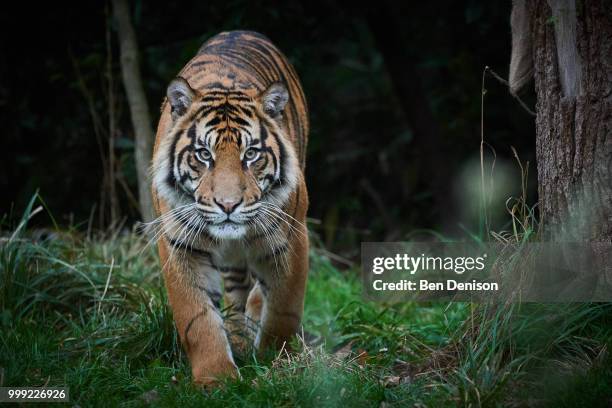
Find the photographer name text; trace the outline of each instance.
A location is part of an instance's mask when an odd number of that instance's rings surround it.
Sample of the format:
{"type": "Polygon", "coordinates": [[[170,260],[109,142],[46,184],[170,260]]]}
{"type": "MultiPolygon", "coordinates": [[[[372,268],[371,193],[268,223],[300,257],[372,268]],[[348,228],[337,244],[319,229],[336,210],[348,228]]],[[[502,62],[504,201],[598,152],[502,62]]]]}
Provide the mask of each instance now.
{"type": "MultiPolygon", "coordinates": [[[[473,257],[469,256],[453,257],[427,256],[423,253],[419,256],[411,256],[407,254],[397,254],[391,257],[375,257],[372,261],[372,273],[379,276],[388,271],[401,272],[413,275],[419,272],[448,272],[459,276],[467,272],[478,272],[483,270],[486,265],[487,254],[473,257]]],[[[464,278],[463,280],[449,279],[438,279],[434,281],[426,279],[401,279],[393,281],[378,279],[372,280],[372,288],[376,291],[499,291],[499,284],[495,282],[487,282],[464,278]]]]}
{"type": "Polygon", "coordinates": [[[449,279],[444,282],[432,282],[424,279],[420,279],[416,281],[403,279],[395,282],[385,282],[382,280],[374,280],[372,283],[373,289],[377,291],[456,291],[499,291],[499,284],[495,282],[481,282],[474,280],[471,282],[459,282],[455,280],[449,279]]]}

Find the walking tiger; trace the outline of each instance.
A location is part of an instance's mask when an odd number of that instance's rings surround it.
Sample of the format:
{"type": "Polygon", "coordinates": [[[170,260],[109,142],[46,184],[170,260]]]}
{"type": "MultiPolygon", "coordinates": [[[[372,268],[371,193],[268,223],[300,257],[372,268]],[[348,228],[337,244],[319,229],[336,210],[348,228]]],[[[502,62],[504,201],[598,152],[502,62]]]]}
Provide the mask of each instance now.
{"type": "Polygon", "coordinates": [[[190,361],[194,382],[207,386],[214,384],[222,377],[239,376],[233,354],[253,346],[258,350],[280,346],[295,334],[301,321],[308,268],[308,235],[305,225],[308,197],[304,176],[306,150],[309,127],[306,100],[297,74],[285,56],[264,35],[246,31],[232,31],[219,34],[207,41],[168,86],[158,126],[152,164],[152,188],[157,217],[159,254],[170,304],[181,341],[190,361]],[[229,318],[222,319],[221,300],[229,318]]]}

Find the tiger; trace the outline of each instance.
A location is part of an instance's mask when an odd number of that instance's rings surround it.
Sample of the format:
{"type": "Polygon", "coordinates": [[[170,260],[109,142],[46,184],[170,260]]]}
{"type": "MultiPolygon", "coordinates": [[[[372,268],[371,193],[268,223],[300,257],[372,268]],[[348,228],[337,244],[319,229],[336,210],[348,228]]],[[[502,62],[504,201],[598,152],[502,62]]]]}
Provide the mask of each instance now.
{"type": "Polygon", "coordinates": [[[296,72],[282,52],[264,35],[249,31],[228,31],[210,38],[169,84],[162,104],[151,165],[152,191],[158,229],[157,246],[169,303],[182,346],[190,363],[193,382],[204,387],[214,386],[225,379],[241,377],[233,354],[251,350],[257,352],[284,347],[296,333],[301,323],[309,264],[308,257],[309,244],[306,215],[309,203],[304,171],[309,128],[308,110],[304,93],[296,72]]]}

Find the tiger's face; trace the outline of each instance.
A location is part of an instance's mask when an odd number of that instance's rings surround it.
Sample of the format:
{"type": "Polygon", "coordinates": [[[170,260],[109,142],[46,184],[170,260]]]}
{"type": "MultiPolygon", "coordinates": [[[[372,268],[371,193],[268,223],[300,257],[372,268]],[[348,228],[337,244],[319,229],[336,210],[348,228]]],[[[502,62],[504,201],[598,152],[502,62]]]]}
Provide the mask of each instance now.
{"type": "Polygon", "coordinates": [[[156,190],[175,214],[172,218],[179,221],[189,229],[206,232],[217,239],[238,239],[246,236],[250,230],[265,229],[267,219],[275,216],[285,203],[296,185],[299,167],[293,145],[288,139],[282,120],[282,112],[289,98],[286,88],[281,83],[275,83],[260,95],[251,95],[243,91],[216,89],[200,93],[192,89],[184,79],[178,77],[168,86],[167,97],[171,107],[172,125],[165,141],[156,152],[153,163],[156,190]]]}

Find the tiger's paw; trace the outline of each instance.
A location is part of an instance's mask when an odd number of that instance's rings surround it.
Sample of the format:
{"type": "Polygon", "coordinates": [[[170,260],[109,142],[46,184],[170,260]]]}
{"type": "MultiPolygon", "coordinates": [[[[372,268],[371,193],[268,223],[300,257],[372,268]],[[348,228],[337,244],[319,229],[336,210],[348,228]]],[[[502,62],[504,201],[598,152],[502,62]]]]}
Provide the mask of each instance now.
{"type": "Polygon", "coordinates": [[[237,379],[241,378],[240,374],[235,364],[231,360],[220,364],[202,366],[194,366],[192,369],[192,373],[193,383],[197,386],[206,389],[213,389],[221,386],[224,380],[229,379],[237,379]]]}

